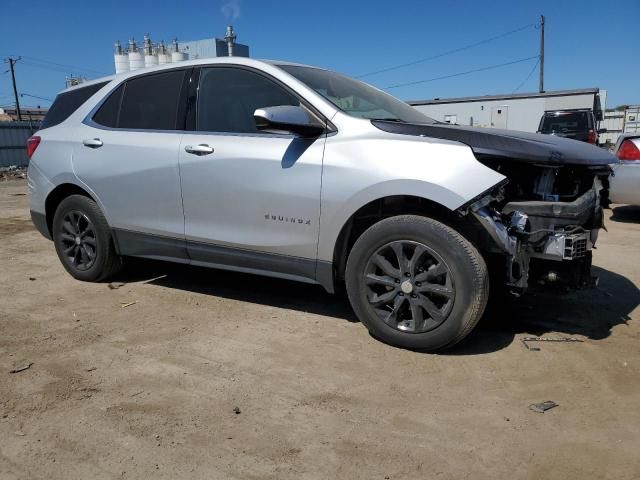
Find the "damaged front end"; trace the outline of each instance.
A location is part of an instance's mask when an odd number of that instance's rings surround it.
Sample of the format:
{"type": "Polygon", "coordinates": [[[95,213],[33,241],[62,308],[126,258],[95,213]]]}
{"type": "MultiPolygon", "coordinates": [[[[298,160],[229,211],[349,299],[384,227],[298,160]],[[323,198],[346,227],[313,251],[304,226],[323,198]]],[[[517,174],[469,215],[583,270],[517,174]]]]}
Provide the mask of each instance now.
{"type": "Polygon", "coordinates": [[[487,128],[477,128],[439,123],[425,124],[410,124],[398,122],[372,121],[373,125],[386,132],[454,141],[468,146],[479,162],[506,177],[505,183],[498,185],[459,208],[458,212],[465,217],[462,223],[465,232],[484,254],[492,274],[492,278],[516,293],[531,285],[555,283],[575,287],[585,287],[594,283],[591,273],[591,254],[603,223],[602,207],[608,203],[608,178],[611,172],[610,164],[618,163],[616,157],[603,149],[590,144],[556,136],[487,128]]]}
{"type": "Polygon", "coordinates": [[[604,227],[602,208],[609,195],[605,187],[610,170],[608,166],[555,166],[506,162],[502,159],[483,159],[481,161],[507,177],[507,183],[501,185],[461,209],[461,213],[471,216],[482,233],[479,237],[479,244],[485,256],[491,260],[491,266],[494,275],[507,289],[517,294],[534,285],[556,284],[576,288],[592,286],[598,281],[591,274],[592,250],[595,246],[600,228],[604,227]]]}

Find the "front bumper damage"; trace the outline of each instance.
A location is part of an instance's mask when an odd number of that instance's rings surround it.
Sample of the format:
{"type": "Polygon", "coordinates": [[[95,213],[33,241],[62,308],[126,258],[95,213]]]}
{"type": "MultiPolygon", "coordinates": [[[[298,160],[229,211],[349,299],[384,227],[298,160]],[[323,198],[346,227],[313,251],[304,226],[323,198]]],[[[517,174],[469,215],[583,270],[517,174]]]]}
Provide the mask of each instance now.
{"type": "Polygon", "coordinates": [[[592,251],[597,240],[599,229],[603,227],[603,215],[600,203],[600,191],[602,187],[600,180],[596,177],[592,188],[572,202],[534,201],[512,202],[506,203],[498,210],[495,204],[500,203],[502,194],[499,190],[478,200],[466,209],[466,213],[471,213],[486,234],[485,250],[505,263],[500,269],[504,275],[504,284],[514,292],[522,291],[530,286],[556,283],[576,288],[592,286],[598,281],[591,274],[592,251]]]}

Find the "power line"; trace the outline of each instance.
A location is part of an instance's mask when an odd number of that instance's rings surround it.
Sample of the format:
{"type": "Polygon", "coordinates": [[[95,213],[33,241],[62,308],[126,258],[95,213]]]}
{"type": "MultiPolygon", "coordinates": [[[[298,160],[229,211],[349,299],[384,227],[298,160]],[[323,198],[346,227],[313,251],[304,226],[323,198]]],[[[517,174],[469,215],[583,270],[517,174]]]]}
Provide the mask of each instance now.
{"type": "Polygon", "coordinates": [[[53,100],[49,98],[43,97],[25,93],[21,93],[20,96],[21,97],[29,97],[47,101],[49,102],[53,102],[53,100]]]}
{"type": "Polygon", "coordinates": [[[384,90],[388,90],[412,85],[426,83],[434,81],[446,79],[489,70],[523,62],[534,59],[539,57],[536,55],[508,62],[503,63],[480,68],[452,74],[443,76],[435,77],[428,79],[410,82],[389,86],[384,88],[384,90]]]}
{"type": "Polygon", "coordinates": [[[46,65],[35,63],[31,61],[25,61],[23,60],[22,64],[26,66],[38,68],[57,72],[69,74],[71,70],[67,68],[59,67],[57,67],[46,65]]]}
{"type": "Polygon", "coordinates": [[[448,55],[460,52],[472,48],[476,47],[527,29],[533,27],[537,27],[538,24],[532,23],[513,30],[479,41],[478,42],[461,47],[443,52],[435,55],[410,62],[374,71],[357,76],[354,78],[362,78],[398,69],[414,65],[420,63],[432,60],[448,55]]]}
{"type": "Polygon", "coordinates": [[[524,80],[518,85],[518,87],[513,90],[512,93],[515,93],[522,88],[527,81],[528,81],[540,63],[540,59],[538,56],[538,61],[536,62],[531,70],[524,80]]]}
{"type": "Polygon", "coordinates": [[[34,62],[42,63],[64,68],[68,69],[70,68],[77,71],[82,71],[89,72],[101,75],[109,75],[109,73],[104,72],[82,67],[75,66],[71,65],[58,63],[29,56],[24,56],[23,54],[22,58],[34,62]]]}

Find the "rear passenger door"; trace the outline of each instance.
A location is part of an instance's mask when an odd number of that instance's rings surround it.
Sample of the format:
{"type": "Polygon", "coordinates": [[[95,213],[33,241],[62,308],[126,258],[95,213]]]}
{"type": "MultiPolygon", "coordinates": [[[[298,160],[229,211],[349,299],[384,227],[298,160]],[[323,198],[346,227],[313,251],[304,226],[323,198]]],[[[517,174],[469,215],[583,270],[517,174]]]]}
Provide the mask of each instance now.
{"type": "Polygon", "coordinates": [[[91,188],[99,200],[109,224],[115,231],[121,254],[160,257],[187,258],[184,242],[184,221],[179,176],[178,153],[184,122],[180,106],[181,90],[185,76],[191,69],[175,69],[131,78],[116,88],[80,128],[73,163],[78,177],[91,188]]]}
{"type": "Polygon", "coordinates": [[[213,66],[201,69],[197,82],[197,105],[193,114],[192,131],[185,132],[180,150],[180,163],[185,219],[185,230],[189,254],[194,263],[220,264],[268,272],[281,275],[312,278],[315,274],[320,208],[320,182],[325,134],[316,139],[305,139],[289,133],[267,133],[256,129],[253,113],[258,108],[283,105],[300,105],[305,103],[285,86],[262,72],[235,66],[213,66]]]}

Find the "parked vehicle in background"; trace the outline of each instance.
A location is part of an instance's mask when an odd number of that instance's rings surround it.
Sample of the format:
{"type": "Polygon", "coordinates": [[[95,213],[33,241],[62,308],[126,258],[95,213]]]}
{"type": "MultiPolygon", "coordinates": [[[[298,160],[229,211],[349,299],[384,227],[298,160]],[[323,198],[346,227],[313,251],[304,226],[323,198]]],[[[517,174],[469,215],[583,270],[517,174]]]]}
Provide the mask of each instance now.
{"type": "Polygon", "coordinates": [[[614,151],[620,163],[613,165],[613,173],[609,181],[610,185],[610,198],[613,203],[619,203],[635,205],[640,205],[640,134],[621,134],[617,142],[614,151]]]}
{"type": "Polygon", "coordinates": [[[278,277],[319,284],[332,293],[337,285],[345,285],[354,312],[375,337],[402,347],[430,350],[448,348],[467,336],[482,315],[491,289],[523,292],[529,284],[544,282],[579,287],[591,284],[592,249],[602,224],[601,191],[615,157],[601,149],[568,139],[494,129],[477,129],[439,123],[391,96],[364,83],[327,70],[283,62],[227,57],[167,64],[83,84],[58,94],[41,129],[28,143],[32,221],[43,235],[52,239],[61,262],[71,275],[83,281],[101,281],[121,269],[123,256],[139,256],[278,277]]]}
{"type": "Polygon", "coordinates": [[[598,133],[605,133],[605,129],[597,130],[597,123],[593,111],[589,109],[578,109],[576,110],[562,110],[546,111],[541,118],[538,130],[538,133],[560,136],[593,144],[597,144],[598,140],[598,133]]]}

